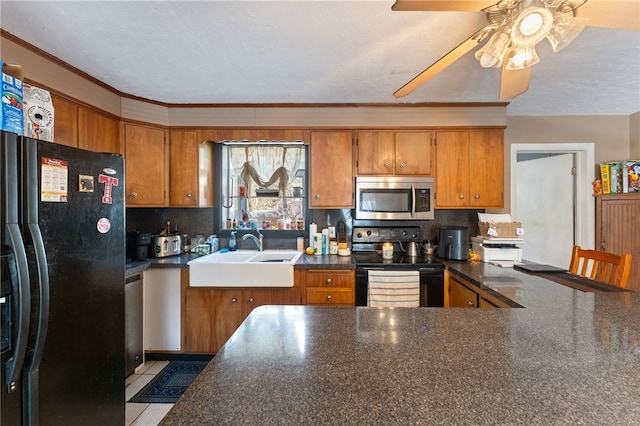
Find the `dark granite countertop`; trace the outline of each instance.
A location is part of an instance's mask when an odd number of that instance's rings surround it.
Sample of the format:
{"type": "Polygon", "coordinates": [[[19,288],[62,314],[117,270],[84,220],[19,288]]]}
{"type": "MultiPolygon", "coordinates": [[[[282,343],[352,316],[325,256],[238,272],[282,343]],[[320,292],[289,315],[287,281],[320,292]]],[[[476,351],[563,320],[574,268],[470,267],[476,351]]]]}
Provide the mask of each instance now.
{"type": "MultiPolygon", "coordinates": [[[[171,268],[188,268],[188,262],[199,257],[197,254],[188,253],[186,254],[161,258],[151,258],[146,260],[138,261],[134,260],[126,264],[126,274],[130,275],[141,272],[150,267],[171,268]]],[[[319,256],[303,254],[294,267],[297,269],[310,269],[314,268],[331,269],[355,269],[355,264],[350,256],[325,255],[319,256]]]]}
{"type": "Polygon", "coordinates": [[[526,308],[510,309],[318,307],[310,306],[283,307],[267,306],[256,308],[163,420],[162,425],[215,424],[510,424],[640,424],[640,293],[586,293],[528,274],[479,262],[447,262],[449,268],[484,287],[510,296],[526,308]]]}
{"type": "Polygon", "coordinates": [[[150,267],[167,268],[188,268],[188,262],[200,256],[190,253],[185,254],[160,258],[150,258],[142,261],[133,260],[127,263],[125,269],[126,275],[129,275],[141,272],[150,267]]]}

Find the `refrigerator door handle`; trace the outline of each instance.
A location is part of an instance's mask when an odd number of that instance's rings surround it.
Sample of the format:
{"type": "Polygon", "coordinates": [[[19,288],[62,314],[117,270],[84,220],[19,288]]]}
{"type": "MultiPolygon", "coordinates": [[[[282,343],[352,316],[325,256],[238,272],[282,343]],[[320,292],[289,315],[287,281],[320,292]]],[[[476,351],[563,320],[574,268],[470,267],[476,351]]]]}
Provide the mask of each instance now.
{"type": "Polygon", "coordinates": [[[17,389],[16,383],[20,380],[21,371],[23,367],[28,341],[30,318],[30,283],[28,266],[26,253],[19,227],[17,224],[7,224],[6,229],[9,239],[10,245],[13,251],[15,265],[10,265],[10,268],[15,268],[16,283],[12,283],[12,294],[16,294],[18,301],[19,311],[16,316],[17,322],[15,348],[12,355],[6,362],[6,376],[7,392],[10,393],[17,389]]]}
{"type": "Polygon", "coordinates": [[[28,409],[27,417],[30,424],[39,425],[39,370],[46,339],[49,319],[49,312],[50,298],[48,264],[43,239],[39,225],[38,211],[39,207],[38,163],[38,146],[36,140],[25,138],[23,142],[24,150],[24,175],[25,179],[24,188],[26,218],[35,256],[38,276],[39,308],[35,339],[33,343],[33,354],[26,368],[27,372],[26,390],[28,409]]]}
{"type": "Polygon", "coordinates": [[[3,223],[5,234],[5,241],[12,251],[13,255],[10,259],[12,295],[14,293],[17,301],[16,324],[16,333],[13,353],[7,360],[5,367],[7,389],[9,393],[16,390],[16,384],[20,380],[29,342],[29,333],[31,314],[31,287],[28,261],[22,233],[19,224],[19,197],[18,193],[20,188],[19,173],[19,139],[18,135],[2,131],[2,158],[4,202],[2,206],[3,223]]]}

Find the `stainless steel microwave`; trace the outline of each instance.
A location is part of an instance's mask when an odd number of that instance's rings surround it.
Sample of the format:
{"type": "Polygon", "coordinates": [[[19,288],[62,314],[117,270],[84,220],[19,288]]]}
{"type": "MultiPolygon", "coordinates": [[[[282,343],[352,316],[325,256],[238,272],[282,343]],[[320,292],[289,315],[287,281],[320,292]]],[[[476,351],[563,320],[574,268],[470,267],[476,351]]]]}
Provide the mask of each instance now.
{"type": "Polygon", "coordinates": [[[384,220],[425,220],[434,219],[434,179],[429,177],[378,177],[369,176],[365,177],[356,177],[355,219],[384,220]]]}

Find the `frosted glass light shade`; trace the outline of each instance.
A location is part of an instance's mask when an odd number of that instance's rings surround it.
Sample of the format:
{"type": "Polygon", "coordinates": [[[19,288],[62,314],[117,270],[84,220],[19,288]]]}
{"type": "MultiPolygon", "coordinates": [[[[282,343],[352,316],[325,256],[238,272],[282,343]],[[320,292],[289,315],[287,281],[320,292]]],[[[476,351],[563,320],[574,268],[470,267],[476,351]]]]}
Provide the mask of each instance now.
{"type": "Polygon", "coordinates": [[[505,52],[510,42],[510,38],[506,31],[502,29],[494,33],[484,46],[475,53],[475,58],[479,61],[481,66],[485,68],[493,67],[496,68],[501,67],[505,52]]]}
{"type": "Polygon", "coordinates": [[[524,9],[515,19],[511,31],[511,39],[514,45],[523,46],[533,46],[545,38],[553,24],[553,15],[549,10],[543,7],[532,6],[524,9]]]}
{"type": "Polygon", "coordinates": [[[557,53],[568,45],[580,34],[587,24],[588,20],[587,18],[578,18],[562,13],[554,13],[554,24],[549,33],[546,37],[549,41],[554,52],[557,53]]]}
{"type": "Polygon", "coordinates": [[[508,61],[506,65],[506,69],[511,70],[516,70],[526,68],[534,65],[539,62],[539,57],[538,57],[534,46],[514,46],[513,52],[508,61]]]}

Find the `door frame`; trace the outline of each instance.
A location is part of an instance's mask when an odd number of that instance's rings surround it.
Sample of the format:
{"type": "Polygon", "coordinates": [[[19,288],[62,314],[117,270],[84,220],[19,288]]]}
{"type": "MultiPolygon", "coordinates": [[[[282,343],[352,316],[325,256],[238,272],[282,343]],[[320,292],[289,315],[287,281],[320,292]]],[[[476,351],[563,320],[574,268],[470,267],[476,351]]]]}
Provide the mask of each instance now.
{"type": "MultiPolygon", "coordinates": [[[[574,154],[576,171],[575,190],[575,215],[574,219],[575,227],[575,244],[585,248],[595,248],[595,201],[592,183],[595,178],[595,149],[593,143],[553,143],[531,144],[521,144],[513,143],[510,149],[510,179],[511,183],[510,210],[513,218],[517,218],[517,175],[516,170],[518,153],[536,153],[540,154],[547,153],[559,154],[564,153],[574,154]]],[[[525,245],[527,230],[525,226],[525,245]]]]}

